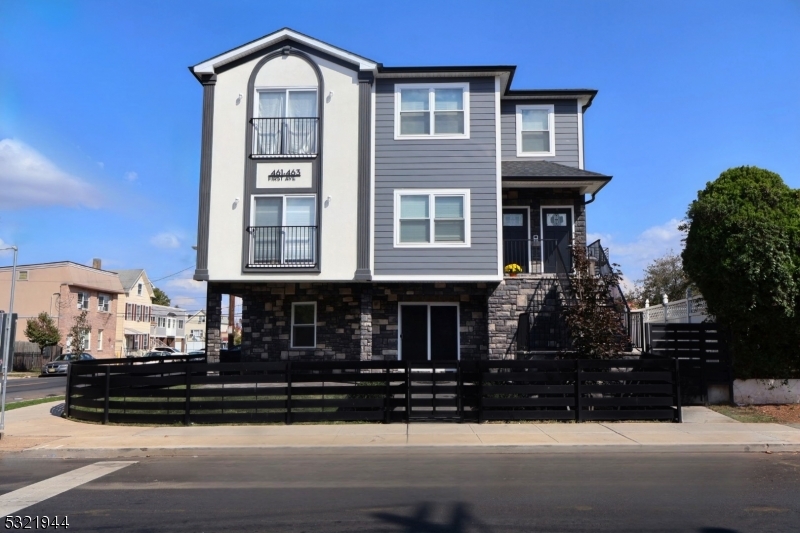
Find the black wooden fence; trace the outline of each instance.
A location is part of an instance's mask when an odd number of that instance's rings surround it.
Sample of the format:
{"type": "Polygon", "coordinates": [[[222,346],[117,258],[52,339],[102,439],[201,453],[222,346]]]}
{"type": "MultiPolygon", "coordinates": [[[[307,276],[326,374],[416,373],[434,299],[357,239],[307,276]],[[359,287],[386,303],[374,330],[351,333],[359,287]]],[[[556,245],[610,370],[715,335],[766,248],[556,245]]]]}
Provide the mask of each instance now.
{"type": "Polygon", "coordinates": [[[165,424],[351,421],[400,422],[423,420],[478,421],[495,420],[681,420],[678,365],[669,359],[598,361],[551,360],[547,361],[455,361],[421,362],[390,361],[197,363],[178,356],[131,360],[104,360],[72,362],[67,381],[66,414],[73,418],[96,422],[165,424]]]}
{"type": "Polygon", "coordinates": [[[731,356],[727,340],[727,336],[720,326],[714,323],[683,324],[673,323],[647,323],[648,344],[646,357],[651,356],[668,358],[680,362],[680,375],[683,404],[709,404],[709,388],[715,385],[727,388],[727,402],[733,403],[733,376],[731,356]]]}

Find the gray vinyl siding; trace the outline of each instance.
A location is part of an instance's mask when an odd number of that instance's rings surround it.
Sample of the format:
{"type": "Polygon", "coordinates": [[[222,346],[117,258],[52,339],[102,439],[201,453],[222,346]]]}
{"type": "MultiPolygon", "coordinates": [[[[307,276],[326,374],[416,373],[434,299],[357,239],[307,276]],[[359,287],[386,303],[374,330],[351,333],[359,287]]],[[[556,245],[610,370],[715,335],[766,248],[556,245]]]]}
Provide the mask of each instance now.
{"type": "Polygon", "coordinates": [[[494,78],[438,79],[378,79],[376,85],[374,271],[377,275],[498,275],[497,256],[496,132],[494,78]],[[471,198],[471,246],[467,248],[432,248],[428,249],[394,248],[394,190],[411,188],[427,189],[450,188],[469,189],[471,198]],[[470,82],[470,139],[431,139],[394,141],[394,83],[448,83],[465,81],[470,82]]]}
{"type": "Polygon", "coordinates": [[[577,100],[553,100],[549,101],[541,100],[506,100],[501,102],[502,150],[502,160],[545,160],[579,168],[577,100]],[[554,105],[555,121],[555,157],[517,157],[516,130],[516,105],[554,105]]]}

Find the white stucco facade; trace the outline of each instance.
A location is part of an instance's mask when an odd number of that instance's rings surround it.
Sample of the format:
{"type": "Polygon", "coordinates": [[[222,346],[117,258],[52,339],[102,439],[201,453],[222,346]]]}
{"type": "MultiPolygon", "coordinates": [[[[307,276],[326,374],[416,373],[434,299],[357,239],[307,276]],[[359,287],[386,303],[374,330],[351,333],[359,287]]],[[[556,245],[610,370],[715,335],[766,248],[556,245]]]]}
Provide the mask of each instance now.
{"type": "MultiPolygon", "coordinates": [[[[341,281],[352,280],[356,269],[357,235],[358,118],[359,112],[357,72],[316,56],[311,56],[322,76],[321,99],[323,108],[319,110],[321,134],[321,190],[317,198],[320,230],[319,258],[320,272],[267,271],[243,273],[243,234],[251,222],[245,218],[245,203],[253,200],[245,197],[246,162],[251,148],[245,144],[248,127],[248,107],[255,108],[257,102],[248,100],[248,82],[262,57],[258,57],[217,74],[214,97],[208,253],[209,279],[219,281],[341,281]]],[[[317,88],[317,78],[313,68],[303,59],[294,55],[278,55],[261,66],[254,78],[255,96],[259,88],[317,88]]],[[[254,162],[270,168],[276,164],[275,159],[254,162]]],[[[292,160],[283,160],[287,168],[293,167],[292,160]]],[[[295,186],[307,186],[304,180],[295,186]]]]}

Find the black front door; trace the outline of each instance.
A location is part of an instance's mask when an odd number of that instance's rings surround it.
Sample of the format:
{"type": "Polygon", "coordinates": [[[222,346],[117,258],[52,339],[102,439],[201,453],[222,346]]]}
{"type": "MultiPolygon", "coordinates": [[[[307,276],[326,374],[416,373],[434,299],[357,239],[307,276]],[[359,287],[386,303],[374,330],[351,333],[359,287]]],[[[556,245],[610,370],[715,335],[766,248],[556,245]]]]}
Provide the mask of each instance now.
{"type": "Polygon", "coordinates": [[[504,208],[503,211],[503,265],[518,264],[523,268],[523,272],[529,272],[529,268],[530,260],[529,255],[530,251],[528,223],[528,213],[527,209],[513,208],[504,208]]]}
{"type": "Polygon", "coordinates": [[[446,360],[452,361],[458,359],[458,308],[454,305],[432,305],[430,309],[431,353],[431,360],[435,361],[446,360]]]}
{"type": "Polygon", "coordinates": [[[458,360],[458,305],[402,304],[400,308],[400,356],[402,360],[413,361],[425,361],[458,360]]]}
{"type": "Polygon", "coordinates": [[[560,270],[558,266],[558,258],[559,254],[567,271],[571,271],[572,263],[570,246],[572,242],[572,219],[571,210],[566,208],[542,208],[542,218],[543,260],[545,273],[556,273],[560,270]]]}
{"type": "Polygon", "coordinates": [[[404,360],[415,361],[428,361],[428,305],[400,305],[401,313],[401,330],[400,334],[401,350],[401,358],[404,360]]]}

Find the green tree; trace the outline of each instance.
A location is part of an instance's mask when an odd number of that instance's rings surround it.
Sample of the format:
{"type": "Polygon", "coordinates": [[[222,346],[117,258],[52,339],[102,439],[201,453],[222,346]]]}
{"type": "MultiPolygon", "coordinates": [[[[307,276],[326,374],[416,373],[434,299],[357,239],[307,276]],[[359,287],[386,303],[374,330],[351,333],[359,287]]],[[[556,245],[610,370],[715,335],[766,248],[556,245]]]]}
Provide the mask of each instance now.
{"type": "Polygon", "coordinates": [[[614,264],[608,274],[594,274],[584,248],[576,247],[574,251],[573,270],[569,277],[575,301],[562,310],[562,316],[568,328],[574,351],[577,358],[594,359],[607,359],[619,357],[628,343],[620,313],[624,304],[613,297],[613,288],[618,287],[621,277],[618,265],[614,264]]]}
{"type": "Polygon", "coordinates": [[[40,349],[40,354],[43,354],[45,348],[51,346],[57,345],[61,340],[61,336],[57,327],[50,316],[46,312],[42,312],[34,319],[28,320],[24,333],[27,338],[32,342],[38,345],[40,349]]]}
{"type": "Polygon", "coordinates": [[[81,354],[84,350],[84,345],[91,330],[91,327],[87,319],[88,311],[84,310],[74,318],[74,322],[69,331],[68,342],[69,351],[76,354],[81,354]]]}
{"type": "Polygon", "coordinates": [[[170,298],[168,297],[166,293],[157,287],[153,287],[153,297],[151,298],[151,302],[157,305],[170,306],[171,302],[170,298]]]}
{"type": "Polygon", "coordinates": [[[710,314],[714,315],[719,323],[728,327],[731,334],[736,376],[743,378],[782,378],[800,376],[800,322],[797,317],[800,306],[800,191],[789,188],[778,174],[757,167],[743,166],[725,171],[713,182],[709,182],[687,209],[687,222],[681,227],[686,233],[686,246],[682,256],[685,270],[704,296],[710,314]]]}
{"type": "Polygon", "coordinates": [[[680,300],[686,297],[686,291],[694,286],[684,271],[681,256],[670,250],[667,254],[654,260],[646,267],[643,279],[637,280],[634,288],[630,295],[629,300],[637,308],[645,307],[645,301],[649,299],[651,305],[661,304],[664,293],[670,301],[680,300]]]}

